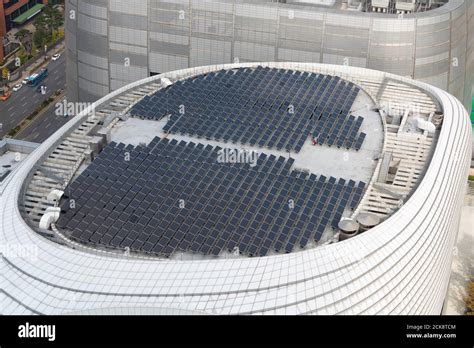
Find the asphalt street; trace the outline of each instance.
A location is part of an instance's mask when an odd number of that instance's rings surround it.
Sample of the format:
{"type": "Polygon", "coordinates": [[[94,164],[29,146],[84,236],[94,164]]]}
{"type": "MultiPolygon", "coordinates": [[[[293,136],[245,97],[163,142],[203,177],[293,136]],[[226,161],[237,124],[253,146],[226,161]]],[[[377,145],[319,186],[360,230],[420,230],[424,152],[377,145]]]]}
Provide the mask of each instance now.
{"type": "Polygon", "coordinates": [[[26,128],[22,131],[15,137],[16,139],[28,141],[37,143],[41,143],[48,139],[52,135],[60,128],[71,119],[70,117],[66,118],[56,115],[56,108],[54,103],[49,106],[47,110],[43,114],[39,116],[26,128]]]}
{"type": "MultiPolygon", "coordinates": [[[[42,102],[50,97],[56,90],[60,89],[65,90],[66,79],[65,76],[65,58],[63,54],[58,61],[50,61],[47,67],[49,71],[49,75],[43,84],[47,87],[47,91],[45,95],[37,92],[35,88],[24,86],[17,92],[12,92],[12,96],[5,102],[0,102],[0,122],[3,126],[0,130],[0,138],[4,137],[8,132],[19,124],[35,110],[42,102]]],[[[54,114],[54,106],[44,115],[40,118],[49,118],[51,125],[49,128],[54,128],[54,123],[60,118],[54,114]]],[[[31,124],[29,128],[35,125],[31,124]]],[[[26,136],[28,134],[25,129],[26,136]]],[[[56,129],[60,128],[57,125],[56,129]]]]}

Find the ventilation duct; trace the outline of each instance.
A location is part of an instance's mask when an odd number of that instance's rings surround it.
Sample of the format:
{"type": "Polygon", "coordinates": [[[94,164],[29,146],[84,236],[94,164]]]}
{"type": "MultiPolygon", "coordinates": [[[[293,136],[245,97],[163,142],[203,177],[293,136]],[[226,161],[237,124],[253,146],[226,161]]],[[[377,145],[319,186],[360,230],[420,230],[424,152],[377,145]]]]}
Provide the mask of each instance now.
{"type": "Polygon", "coordinates": [[[64,194],[64,192],[59,190],[54,190],[50,192],[50,193],[47,197],[48,202],[55,204],[59,201],[64,194]]]}
{"type": "Polygon", "coordinates": [[[436,131],[436,125],[428,121],[422,120],[424,119],[419,118],[418,120],[417,118],[417,128],[423,131],[425,131],[429,133],[430,134],[434,134],[436,131]]]}
{"type": "Polygon", "coordinates": [[[46,212],[42,217],[39,224],[39,228],[43,230],[49,230],[52,224],[58,221],[60,216],[61,208],[51,207],[46,209],[46,212]]]}
{"type": "Polygon", "coordinates": [[[344,219],[339,222],[338,227],[340,232],[339,236],[339,240],[341,241],[352,238],[358,234],[360,228],[359,223],[351,219],[344,219]]]}
{"type": "Polygon", "coordinates": [[[161,78],[161,85],[165,88],[171,86],[173,83],[167,78],[161,78]]]}
{"type": "Polygon", "coordinates": [[[361,213],[357,218],[357,222],[360,224],[361,232],[364,232],[380,224],[380,219],[377,215],[369,213],[361,213]]]}

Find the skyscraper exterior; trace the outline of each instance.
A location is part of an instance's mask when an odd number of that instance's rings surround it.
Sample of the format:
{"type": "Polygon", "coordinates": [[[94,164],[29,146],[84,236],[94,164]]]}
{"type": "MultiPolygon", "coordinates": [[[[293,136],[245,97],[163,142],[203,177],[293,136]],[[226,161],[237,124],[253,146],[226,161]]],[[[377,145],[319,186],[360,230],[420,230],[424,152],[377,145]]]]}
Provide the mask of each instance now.
{"type": "Polygon", "coordinates": [[[412,14],[369,13],[297,3],[285,3],[263,0],[254,1],[232,0],[146,0],[93,0],[67,0],[68,90],[70,98],[85,101],[95,100],[114,90],[139,79],[172,70],[214,64],[259,61],[280,61],[315,62],[371,68],[417,79],[447,90],[461,100],[467,108],[471,108],[471,85],[473,70],[474,3],[464,0],[451,0],[439,8],[412,14]]]}

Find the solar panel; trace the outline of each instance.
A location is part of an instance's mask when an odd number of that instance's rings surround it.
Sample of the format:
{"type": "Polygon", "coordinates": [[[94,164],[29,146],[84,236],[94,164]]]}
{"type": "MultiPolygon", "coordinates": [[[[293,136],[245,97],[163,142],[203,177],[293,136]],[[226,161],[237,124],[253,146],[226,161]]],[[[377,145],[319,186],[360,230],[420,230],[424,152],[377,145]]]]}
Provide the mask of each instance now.
{"type": "MultiPolygon", "coordinates": [[[[237,69],[232,73],[224,73],[213,79],[209,74],[182,81],[159,91],[153,95],[145,97],[131,109],[130,114],[135,117],[159,120],[170,114],[169,120],[163,130],[168,133],[195,135],[209,139],[235,143],[239,142],[282,150],[299,152],[302,148],[305,139],[314,127],[327,132],[331,130],[321,126],[331,123],[331,118],[325,117],[317,121],[310,121],[315,110],[321,111],[326,115],[338,115],[342,113],[348,113],[358,93],[358,87],[350,83],[344,82],[338,77],[310,74],[274,69],[246,69],[237,69]],[[185,114],[180,113],[180,105],[186,105],[185,114]]],[[[342,147],[347,133],[340,132],[335,128],[329,136],[328,144],[342,147]]],[[[318,130],[314,135],[319,136],[318,130]]]]}
{"type": "MultiPolygon", "coordinates": [[[[111,143],[67,189],[61,205],[63,211],[57,225],[61,229],[72,231],[71,238],[80,242],[118,248],[129,248],[135,252],[167,256],[180,252],[192,252],[216,256],[237,246],[242,254],[263,256],[270,252],[291,252],[296,247],[305,247],[311,241],[319,241],[326,229],[334,226],[347,208],[355,209],[361,198],[366,184],[307,174],[294,169],[294,158],[263,154],[258,157],[258,167],[215,162],[220,147],[156,137],[145,147],[111,143]],[[77,203],[77,209],[70,209],[66,199],[73,197],[77,203]],[[132,154],[130,162],[123,161],[124,150],[132,154]],[[290,200],[294,206],[289,208],[290,200]]],[[[132,115],[158,120],[170,114],[165,130],[169,133],[195,134],[203,138],[235,142],[247,142],[259,146],[299,152],[310,134],[319,138],[318,143],[361,150],[366,135],[360,131],[364,119],[347,115],[359,91],[356,87],[335,77],[289,71],[259,68],[199,76],[189,81],[182,81],[143,99],[132,110],[132,115]],[[187,106],[185,114],[178,113],[181,103],[187,106]]]]}

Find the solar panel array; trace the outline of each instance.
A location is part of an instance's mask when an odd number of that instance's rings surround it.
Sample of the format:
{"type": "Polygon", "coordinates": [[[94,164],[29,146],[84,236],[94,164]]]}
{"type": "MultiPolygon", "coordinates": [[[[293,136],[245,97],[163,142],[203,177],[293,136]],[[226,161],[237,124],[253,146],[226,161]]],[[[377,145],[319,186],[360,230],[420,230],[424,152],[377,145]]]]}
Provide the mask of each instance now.
{"type": "Polygon", "coordinates": [[[335,229],[345,210],[357,206],[366,184],[310,174],[293,169],[294,160],[260,153],[256,166],[238,163],[220,163],[217,159],[222,148],[156,138],[146,147],[135,147],[122,144],[111,143],[74,182],[69,185],[60,204],[62,212],[57,225],[60,229],[72,232],[71,238],[83,243],[113,248],[128,248],[132,251],[168,257],[177,252],[188,252],[209,255],[218,255],[224,251],[236,251],[249,256],[264,256],[271,252],[291,252],[296,247],[305,247],[310,241],[319,241],[325,230],[331,226],[335,229]]]}
{"type": "Polygon", "coordinates": [[[151,96],[147,96],[132,108],[131,116],[155,120],[170,117],[163,131],[170,133],[187,135],[214,140],[280,150],[299,152],[308,138],[313,136],[320,145],[343,147],[360,150],[359,140],[364,140],[359,133],[363,121],[362,117],[349,116],[351,108],[360,90],[357,86],[338,77],[312,73],[259,67],[255,69],[248,68],[220,71],[177,82],[151,96]]]}

